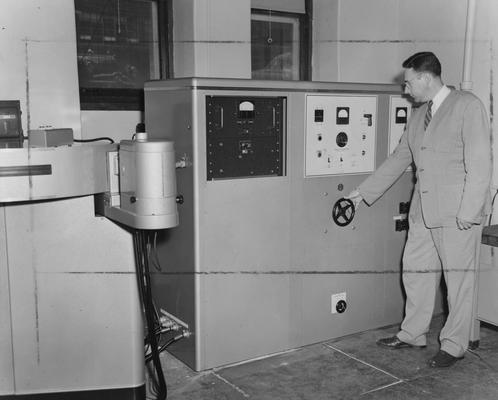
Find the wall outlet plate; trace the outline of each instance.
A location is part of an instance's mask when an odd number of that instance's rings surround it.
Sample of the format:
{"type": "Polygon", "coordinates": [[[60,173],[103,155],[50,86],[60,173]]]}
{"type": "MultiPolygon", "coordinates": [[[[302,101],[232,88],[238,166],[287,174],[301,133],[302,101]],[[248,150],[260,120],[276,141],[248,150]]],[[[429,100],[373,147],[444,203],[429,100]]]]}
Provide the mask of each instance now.
{"type": "Polygon", "coordinates": [[[332,294],[331,297],[331,313],[334,314],[341,313],[345,311],[345,307],[344,308],[343,304],[345,305],[346,301],[346,292],[341,293],[332,294]],[[343,302],[339,307],[339,310],[337,304],[342,301],[343,302]],[[338,311],[340,310],[342,310],[343,311],[338,311]]]}

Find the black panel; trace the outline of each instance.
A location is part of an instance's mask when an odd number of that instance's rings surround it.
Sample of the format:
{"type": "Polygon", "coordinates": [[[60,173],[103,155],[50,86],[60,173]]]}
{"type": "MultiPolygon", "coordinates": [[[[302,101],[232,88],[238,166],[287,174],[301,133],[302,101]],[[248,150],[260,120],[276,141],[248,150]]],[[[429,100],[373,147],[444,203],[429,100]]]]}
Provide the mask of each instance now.
{"type": "Polygon", "coordinates": [[[0,177],[11,177],[24,176],[47,175],[52,175],[52,166],[49,164],[43,164],[41,165],[37,165],[15,166],[10,166],[0,167],[0,177]]]}
{"type": "Polygon", "coordinates": [[[18,148],[22,147],[24,138],[21,123],[21,116],[20,103],[18,100],[10,101],[2,101],[0,103],[0,148],[18,148]]]}
{"type": "Polygon", "coordinates": [[[42,393],[18,395],[6,395],[4,396],[0,395],[0,400],[145,400],[145,386],[143,385],[138,387],[132,388],[82,391],[66,392],[42,393]]]}
{"type": "Polygon", "coordinates": [[[228,96],[206,96],[207,170],[207,180],[226,178],[263,176],[282,176],[284,172],[284,133],[285,97],[250,97],[228,96]]]}

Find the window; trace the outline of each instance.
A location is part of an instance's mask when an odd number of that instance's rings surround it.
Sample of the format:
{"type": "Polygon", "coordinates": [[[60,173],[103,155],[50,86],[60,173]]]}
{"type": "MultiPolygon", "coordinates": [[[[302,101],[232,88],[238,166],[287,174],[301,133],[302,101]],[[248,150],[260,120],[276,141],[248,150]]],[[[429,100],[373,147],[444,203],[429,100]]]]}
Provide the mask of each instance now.
{"type": "Polygon", "coordinates": [[[251,20],[251,43],[252,79],[289,80],[310,80],[310,62],[309,13],[304,14],[281,12],[270,10],[253,9],[251,20]]]}
{"type": "Polygon", "coordinates": [[[168,77],[167,52],[167,19],[166,0],[75,0],[77,43],[77,53],[81,108],[88,110],[143,110],[143,83],[148,80],[168,77]]]}

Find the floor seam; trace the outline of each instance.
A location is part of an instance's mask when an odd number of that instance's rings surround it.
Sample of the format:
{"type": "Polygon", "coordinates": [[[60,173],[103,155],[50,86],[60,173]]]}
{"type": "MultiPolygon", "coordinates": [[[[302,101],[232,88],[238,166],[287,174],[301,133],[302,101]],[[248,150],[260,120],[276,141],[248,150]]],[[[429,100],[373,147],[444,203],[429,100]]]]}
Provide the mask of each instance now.
{"type": "Polygon", "coordinates": [[[405,382],[405,380],[394,375],[369,363],[343,351],[329,344],[324,344],[324,346],[329,348],[342,354],[349,358],[361,363],[374,369],[395,379],[397,381],[386,385],[361,393],[363,395],[381,390],[405,382]]]}
{"type": "Polygon", "coordinates": [[[228,385],[241,394],[246,398],[248,398],[251,396],[245,392],[240,388],[234,384],[230,382],[225,378],[213,371],[210,372],[217,378],[223,382],[228,385]]]}
{"type": "Polygon", "coordinates": [[[360,394],[360,396],[379,391],[383,389],[391,387],[405,382],[403,380],[399,380],[399,381],[394,382],[380,387],[369,390],[360,394]]]}

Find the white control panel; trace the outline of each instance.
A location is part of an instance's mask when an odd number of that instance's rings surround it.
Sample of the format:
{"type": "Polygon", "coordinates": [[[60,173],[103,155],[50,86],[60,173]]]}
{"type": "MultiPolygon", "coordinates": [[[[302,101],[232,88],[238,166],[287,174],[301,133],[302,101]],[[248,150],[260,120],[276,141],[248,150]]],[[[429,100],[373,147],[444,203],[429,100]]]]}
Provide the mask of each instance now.
{"type": "Polygon", "coordinates": [[[389,156],[394,150],[398,144],[405,129],[407,123],[410,117],[412,109],[412,105],[410,101],[404,97],[400,96],[401,95],[396,96],[392,95],[394,96],[390,96],[390,119],[388,152],[389,156]]]}
{"type": "Polygon", "coordinates": [[[306,111],[305,176],[316,176],[372,172],[375,166],[376,125],[377,115],[377,95],[355,95],[340,94],[336,95],[306,95],[306,111]]]}

